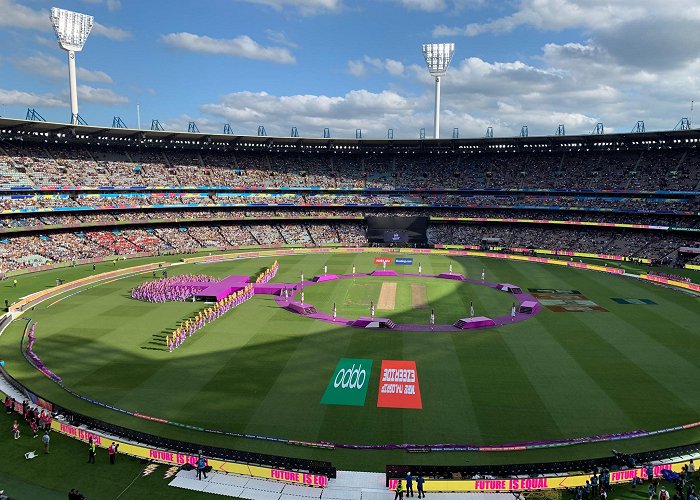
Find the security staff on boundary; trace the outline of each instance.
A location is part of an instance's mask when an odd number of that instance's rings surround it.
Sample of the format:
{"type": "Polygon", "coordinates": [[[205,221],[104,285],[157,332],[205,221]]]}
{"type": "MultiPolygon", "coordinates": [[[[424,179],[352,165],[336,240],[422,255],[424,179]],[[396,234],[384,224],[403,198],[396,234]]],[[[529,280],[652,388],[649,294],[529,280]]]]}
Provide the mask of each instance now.
{"type": "Polygon", "coordinates": [[[92,437],[91,438],[90,436],[88,445],[89,457],[88,463],[95,463],[96,450],[96,446],[94,441],[92,437]]]}

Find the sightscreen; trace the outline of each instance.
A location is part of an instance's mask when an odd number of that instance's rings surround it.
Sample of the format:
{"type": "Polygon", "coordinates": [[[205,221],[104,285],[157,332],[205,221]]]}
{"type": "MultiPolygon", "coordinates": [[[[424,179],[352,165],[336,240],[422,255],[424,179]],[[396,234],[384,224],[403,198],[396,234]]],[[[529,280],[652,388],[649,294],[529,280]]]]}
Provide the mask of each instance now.
{"type": "Polygon", "coordinates": [[[423,244],[427,243],[427,232],[428,217],[367,217],[365,221],[367,228],[367,238],[372,243],[384,243],[423,244]]]}

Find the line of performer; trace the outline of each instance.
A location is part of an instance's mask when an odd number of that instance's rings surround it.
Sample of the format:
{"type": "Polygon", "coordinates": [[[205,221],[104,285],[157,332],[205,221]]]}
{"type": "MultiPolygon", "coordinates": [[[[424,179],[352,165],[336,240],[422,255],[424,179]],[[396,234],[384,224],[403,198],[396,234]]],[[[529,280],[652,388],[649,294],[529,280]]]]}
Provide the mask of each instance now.
{"type": "Polygon", "coordinates": [[[175,329],[171,335],[166,336],[166,344],[170,352],[179,347],[184,343],[186,339],[201,329],[207,324],[217,319],[230,310],[250,299],[254,294],[254,285],[249,283],[246,287],[218,301],[213,305],[200,311],[193,317],[186,320],[175,329]]]}

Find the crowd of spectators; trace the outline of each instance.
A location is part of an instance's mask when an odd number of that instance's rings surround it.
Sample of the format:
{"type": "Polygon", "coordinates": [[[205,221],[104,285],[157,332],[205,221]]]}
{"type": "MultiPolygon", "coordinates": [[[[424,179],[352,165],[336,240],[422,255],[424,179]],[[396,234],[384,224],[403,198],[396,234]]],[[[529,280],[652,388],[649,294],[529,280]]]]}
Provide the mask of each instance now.
{"type": "Polygon", "coordinates": [[[662,232],[600,229],[596,228],[571,228],[493,224],[438,224],[429,226],[428,231],[429,243],[453,244],[483,247],[546,249],[614,255],[628,257],[661,260],[682,246],[688,244],[691,240],[688,236],[662,232]]]}
{"type": "MultiPolygon", "coordinates": [[[[320,245],[327,244],[366,245],[367,241],[364,228],[360,222],[340,222],[334,223],[301,222],[295,223],[192,225],[185,227],[166,227],[57,233],[26,236],[10,236],[0,241],[0,260],[5,271],[60,262],[70,262],[82,259],[120,255],[131,255],[143,252],[163,252],[168,251],[190,253],[202,248],[226,248],[253,245],[320,245]]],[[[491,247],[545,249],[608,254],[636,258],[664,259],[680,247],[697,244],[690,237],[661,231],[616,230],[587,227],[567,228],[517,224],[457,224],[441,223],[430,225],[428,229],[429,244],[457,244],[487,248],[491,247]]]]}
{"type": "Polygon", "coordinates": [[[319,245],[326,244],[367,245],[364,229],[360,223],[342,223],[326,224],[309,222],[301,224],[245,225],[204,225],[184,227],[161,227],[150,229],[131,229],[108,231],[91,231],[44,234],[37,236],[10,236],[0,241],[0,262],[4,271],[62,262],[69,262],[98,257],[127,256],[145,252],[166,252],[191,253],[203,248],[228,248],[252,245],[319,245]]]}
{"type": "Polygon", "coordinates": [[[658,272],[654,271],[650,271],[648,274],[663,278],[672,280],[676,281],[680,281],[690,283],[691,281],[690,277],[685,276],[681,276],[673,274],[658,272]]]}
{"type": "MultiPolygon", "coordinates": [[[[426,195],[376,194],[307,194],[295,193],[245,196],[236,194],[226,195],[222,194],[210,196],[206,193],[155,193],[128,196],[60,195],[39,195],[18,197],[0,196],[0,210],[22,210],[24,214],[38,212],[43,214],[56,208],[75,208],[74,212],[85,213],[84,206],[102,210],[112,209],[119,210],[166,205],[178,210],[180,205],[187,205],[186,209],[199,205],[211,210],[216,208],[211,205],[259,205],[304,207],[321,206],[336,207],[353,205],[349,210],[362,210],[371,205],[381,205],[395,207],[432,205],[438,207],[461,209],[468,211],[506,209],[540,211],[544,214],[557,214],[569,211],[589,217],[591,213],[607,212],[648,214],[652,216],[672,212],[688,215],[697,215],[700,208],[699,200],[688,198],[628,198],[582,197],[476,195],[466,196],[439,194],[426,195]]],[[[168,210],[162,207],[153,210],[168,210]]]]}
{"type": "Polygon", "coordinates": [[[224,152],[189,150],[142,149],[68,145],[48,145],[23,141],[0,141],[0,187],[33,186],[109,186],[122,187],[145,186],[216,186],[301,187],[316,186],[330,188],[484,188],[507,189],[520,188],[565,189],[697,190],[700,183],[700,152],[696,149],[665,149],[634,151],[513,152],[505,151],[474,154],[462,153],[369,154],[287,153],[230,151],[224,152]]]}

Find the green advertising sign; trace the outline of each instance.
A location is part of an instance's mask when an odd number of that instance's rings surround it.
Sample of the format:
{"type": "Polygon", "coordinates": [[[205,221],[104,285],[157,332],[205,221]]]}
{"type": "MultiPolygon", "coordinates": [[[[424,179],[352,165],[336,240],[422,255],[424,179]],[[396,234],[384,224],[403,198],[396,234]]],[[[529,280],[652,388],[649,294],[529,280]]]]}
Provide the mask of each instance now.
{"type": "Polygon", "coordinates": [[[363,359],[341,358],[338,363],[321,400],[321,404],[334,405],[364,406],[368,386],[371,372],[372,360],[368,359],[363,359]]]}

